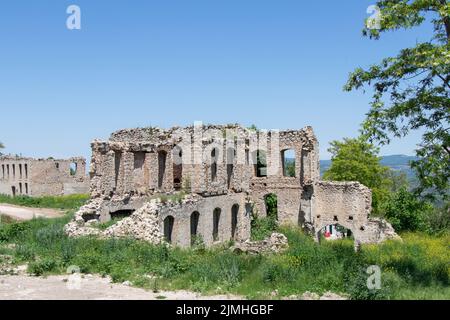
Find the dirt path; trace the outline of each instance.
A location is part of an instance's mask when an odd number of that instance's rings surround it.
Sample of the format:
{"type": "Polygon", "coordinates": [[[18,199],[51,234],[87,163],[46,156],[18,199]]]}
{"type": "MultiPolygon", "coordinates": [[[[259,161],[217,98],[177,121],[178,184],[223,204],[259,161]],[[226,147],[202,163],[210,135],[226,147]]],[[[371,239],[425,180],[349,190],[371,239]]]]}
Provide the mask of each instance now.
{"type": "Polygon", "coordinates": [[[64,215],[64,212],[61,210],[53,209],[31,208],[18,206],[7,204],[0,204],[0,215],[5,215],[21,221],[34,219],[32,217],[56,218],[64,215]]]}
{"type": "Polygon", "coordinates": [[[167,292],[163,291],[156,293],[142,289],[134,288],[121,284],[111,284],[109,279],[91,275],[85,276],[82,278],[76,275],[68,276],[51,276],[47,278],[25,276],[22,275],[18,276],[0,276],[0,300],[228,300],[239,299],[239,297],[228,296],[224,295],[210,296],[205,297],[192,292],[185,291],[167,292]]]}

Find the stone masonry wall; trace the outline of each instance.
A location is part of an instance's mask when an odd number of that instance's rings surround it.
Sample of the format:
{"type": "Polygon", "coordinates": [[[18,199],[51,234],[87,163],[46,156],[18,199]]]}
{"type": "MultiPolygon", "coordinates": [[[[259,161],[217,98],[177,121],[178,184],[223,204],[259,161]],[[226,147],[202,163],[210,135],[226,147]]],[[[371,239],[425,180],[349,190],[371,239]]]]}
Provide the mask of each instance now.
{"type": "Polygon", "coordinates": [[[2,156],[0,159],[0,193],[13,196],[20,195],[36,196],[55,195],[65,195],[79,193],[89,193],[89,181],[86,175],[86,162],[84,158],[58,159],[37,159],[7,156],[2,156]],[[76,171],[71,173],[71,167],[76,171]]]}
{"type": "Polygon", "coordinates": [[[391,236],[389,226],[385,222],[369,219],[371,200],[370,190],[357,183],[320,182],[319,145],[311,126],[300,130],[280,130],[262,131],[250,130],[237,125],[196,125],[184,128],[176,127],[166,130],[158,128],[144,128],[121,130],[113,133],[108,141],[95,140],[92,144],[92,158],[90,172],[92,201],[78,213],[69,230],[74,235],[97,232],[88,226],[92,224],[106,222],[118,215],[128,216],[104,236],[122,235],[134,232],[140,239],[160,239],[138,232],[140,224],[143,230],[155,230],[154,223],[159,226],[159,231],[167,242],[184,247],[191,245],[193,233],[200,236],[207,245],[230,240],[244,241],[249,239],[252,215],[267,216],[265,198],[272,193],[278,197],[278,224],[290,224],[313,230],[317,236],[323,227],[339,223],[353,232],[358,243],[377,242],[391,236]],[[295,159],[295,176],[289,176],[284,168],[287,152],[293,152],[295,159]],[[182,204],[160,203],[150,209],[146,204],[168,197],[183,197],[182,204]],[[145,214],[150,210],[153,218],[145,214]],[[153,221],[150,228],[147,221],[153,221]]]}

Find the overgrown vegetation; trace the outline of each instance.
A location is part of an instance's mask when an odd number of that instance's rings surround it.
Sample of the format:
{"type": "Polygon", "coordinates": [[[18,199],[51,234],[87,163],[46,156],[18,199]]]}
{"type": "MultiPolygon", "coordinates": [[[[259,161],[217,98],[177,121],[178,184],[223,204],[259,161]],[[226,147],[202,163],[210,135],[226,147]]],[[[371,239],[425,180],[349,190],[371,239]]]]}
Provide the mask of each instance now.
{"type": "Polygon", "coordinates": [[[251,225],[251,236],[252,240],[257,241],[263,240],[269,237],[273,232],[277,231],[278,225],[278,202],[276,194],[270,194],[265,198],[265,202],[267,214],[266,217],[259,217],[254,207],[251,225]]]}
{"type": "Polygon", "coordinates": [[[27,207],[44,208],[50,208],[67,210],[74,209],[78,208],[85,204],[89,199],[89,195],[81,194],[77,195],[59,196],[49,196],[39,197],[19,196],[13,197],[6,195],[0,194],[0,203],[4,203],[23,206],[27,207]]]}
{"type": "Polygon", "coordinates": [[[425,201],[419,199],[405,188],[403,188],[391,195],[387,201],[383,205],[383,210],[385,217],[389,220],[396,231],[423,231],[427,230],[427,216],[433,211],[433,206],[425,201]]]}
{"type": "Polygon", "coordinates": [[[71,217],[49,220],[37,219],[27,222],[0,226],[0,254],[13,254],[15,263],[29,263],[29,272],[38,275],[65,273],[70,266],[78,266],[83,273],[110,275],[115,282],[131,281],[134,285],[156,291],[164,289],[186,289],[206,293],[230,293],[242,295],[248,298],[267,298],[277,289],[280,296],[299,295],[307,291],[322,293],[329,291],[346,294],[355,299],[448,299],[450,295],[449,276],[450,253],[448,249],[449,235],[439,237],[420,234],[403,234],[404,242],[390,242],[377,246],[363,246],[362,252],[356,253],[352,242],[347,240],[317,244],[307,235],[295,228],[280,228],[289,239],[290,249],[281,255],[262,256],[235,255],[226,248],[181,250],[130,240],[83,238],[77,239],[67,238],[62,229],[71,217]],[[379,265],[383,271],[381,291],[367,290],[367,268],[371,265],[379,265]],[[5,245],[15,243],[15,249],[5,245]]]}

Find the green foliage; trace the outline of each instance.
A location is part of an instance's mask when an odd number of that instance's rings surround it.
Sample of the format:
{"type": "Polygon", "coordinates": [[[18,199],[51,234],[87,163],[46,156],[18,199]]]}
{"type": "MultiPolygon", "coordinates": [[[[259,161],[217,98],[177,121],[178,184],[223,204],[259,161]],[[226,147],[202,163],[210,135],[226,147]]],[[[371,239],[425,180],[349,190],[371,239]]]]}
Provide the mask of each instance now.
{"type": "Polygon", "coordinates": [[[31,262],[28,266],[28,271],[29,273],[37,276],[41,276],[42,275],[56,270],[57,264],[55,260],[51,259],[45,259],[47,260],[39,261],[35,261],[31,262]]]}
{"type": "Polygon", "coordinates": [[[296,175],[296,168],[295,161],[291,161],[287,160],[285,162],[285,175],[288,177],[295,177],[296,175]]]}
{"type": "Polygon", "coordinates": [[[273,232],[277,230],[277,224],[275,220],[273,218],[267,217],[263,218],[255,217],[252,219],[251,230],[252,230],[251,234],[252,240],[257,241],[263,240],[269,237],[273,232]]]}
{"type": "Polygon", "coordinates": [[[418,160],[413,162],[412,166],[416,170],[420,184],[417,191],[425,195],[432,196],[438,194],[444,198],[449,198],[450,182],[450,172],[448,164],[450,160],[450,57],[450,6],[447,0],[385,0],[376,2],[381,11],[381,30],[365,28],[364,34],[377,40],[383,32],[418,26],[427,21],[426,17],[431,17],[434,28],[434,35],[428,42],[419,43],[414,47],[401,50],[397,56],[385,58],[382,62],[367,69],[358,68],[351,74],[345,87],[347,91],[371,86],[374,92],[370,110],[363,125],[363,134],[373,140],[383,144],[388,144],[392,137],[404,137],[414,130],[420,129],[424,132],[421,143],[417,151],[418,160]]]}
{"type": "Polygon", "coordinates": [[[427,215],[431,213],[433,209],[432,205],[417,198],[413,193],[409,192],[406,188],[402,188],[398,192],[391,195],[383,206],[385,216],[393,226],[397,232],[408,231],[427,231],[427,223],[426,219],[427,215]]]}
{"type": "Polygon", "coordinates": [[[89,199],[89,195],[79,194],[80,195],[57,196],[32,197],[26,196],[19,196],[13,197],[1,194],[0,195],[0,203],[6,203],[10,204],[23,206],[27,207],[44,208],[50,208],[67,210],[68,209],[76,209],[80,207],[86,203],[89,199]]]}
{"type": "Polygon", "coordinates": [[[390,184],[390,191],[395,193],[404,188],[409,190],[410,186],[410,185],[407,174],[404,172],[399,172],[392,170],[388,170],[386,176],[388,180],[389,178],[390,184]]]}
{"type": "Polygon", "coordinates": [[[415,195],[404,188],[403,188],[390,197],[383,206],[385,216],[389,221],[397,232],[406,231],[428,231],[427,216],[432,210],[434,208],[428,203],[417,198],[415,195]]]}
{"type": "Polygon", "coordinates": [[[404,242],[392,241],[380,245],[364,246],[359,254],[354,251],[353,242],[347,240],[323,243],[319,245],[297,228],[281,228],[282,232],[288,237],[290,246],[286,252],[278,255],[254,256],[233,254],[226,248],[199,250],[184,250],[163,245],[157,246],[130,239],[67,238],[62,229],[71,217],[57,219],[36,219],[22,223],[0,226],[0,234],[7,235],[4,239],[6,243],[16,243],[15,248],[9,250],[17,263],[29,262],[29,272],[38,275],[65,274],[69,266],[78,266],[83,273],[110,275],[115,282],[130,281],[133,285],[156,291],[181,289],[192,290],[204,293],[227,293],[243,295],[249,298],[267,299],[274,290],[278,290],[281,296],[300,295],[307,291],[323,294],[328,291],[346,294],[354,299],[413,299],[419,297],[423,299],[448,298],[450,293],[448,265],[450,261],[450,254],[448,250],[449,236],[445,235],[438,237],[404,234],[404,242]],[[365,272],[370,265],[378,265],[382,270],[382,291],[370,292],[364,285],[367,279],[365,272]]]}
{"type": "Polygon", "coordinates": [[[252,221],[251,226],[252,240],[258,241],[263,240],[270,236],[270,235],[277,230],[278,224],[278,209],[277,196],[274,194],[269,194],[265,199],[266,210],[267,212],[267,216],[263,218],[258,217],[257,212],[253,211],[252,221]]]}
{"type": "Polygon", "coordinates": [[[375,214],[380,213],[381,205],[388,195],[392,183],[389,177],[389,168],[381,165],[378,155],[379,149],[360,138],[352,139],[346,138],[342,141],[334,141],[330,143],[332,147],[328,150],[332,155],[332,163],[330,168],[324,174],[324,180],[345,181],[358,181],[372,190],[373,196],[373,206],[375,214]]]}
{"type": "Polygon", "coordinates": [[[450,233],[450,206],[448,203],[446,206],[440,207],[436,207],[426,216],[427,220],[428,230],[430,234],[441,234],[450,233]]]}

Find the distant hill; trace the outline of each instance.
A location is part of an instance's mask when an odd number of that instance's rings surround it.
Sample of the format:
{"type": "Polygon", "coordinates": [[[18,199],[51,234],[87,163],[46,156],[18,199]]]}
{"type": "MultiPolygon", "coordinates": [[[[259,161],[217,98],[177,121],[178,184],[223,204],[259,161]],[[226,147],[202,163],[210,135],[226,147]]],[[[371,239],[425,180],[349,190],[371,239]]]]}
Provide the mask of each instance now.
{"type": "MultiPolygon", "coordinates": [[[[415,180],[415,173],[410,166],[410,162],[417,159],[416,157],[403,155],[391,155],[387,156],[383,156],[381,160],[381,164],[390,168],[395,171],[405,172],[409,180],[411,181],[415,180]]],[[[328,170],[331,165],[331,160],[320,160],[321,174],[323,174],[327,170],[328,170]]]]}

